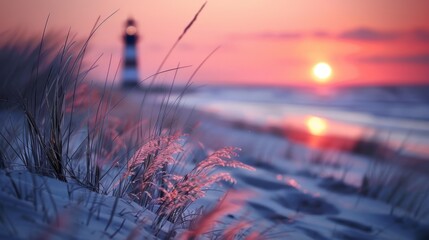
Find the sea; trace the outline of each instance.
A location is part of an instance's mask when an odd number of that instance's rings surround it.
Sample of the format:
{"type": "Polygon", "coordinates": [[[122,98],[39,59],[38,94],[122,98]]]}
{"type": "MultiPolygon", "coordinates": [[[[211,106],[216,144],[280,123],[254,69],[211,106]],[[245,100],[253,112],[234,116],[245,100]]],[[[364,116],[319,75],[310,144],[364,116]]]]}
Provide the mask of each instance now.
{"type": "Polygon", "coordinates": [[[347,143],[368,142],[380,144],[392,150],[395,154],[417,158],[429,161],[429,85],[369,86],[335,87],[326,86],[320,87],[289,87],[267,86],[207,86],[198,88],[184,96],[182,105],[215,115],[227,121],[239,123],[243,126],[252,126],[256,129],[271,129],[270,132],[275,133],[281,131],[281,135],[294,141],[306,141],[307,137],[302,137],[303,134],[326,139],[321,147],[333,147],[347,148],[347,143]],[[336,141],[341,144],[331,144],[336,141]]]}

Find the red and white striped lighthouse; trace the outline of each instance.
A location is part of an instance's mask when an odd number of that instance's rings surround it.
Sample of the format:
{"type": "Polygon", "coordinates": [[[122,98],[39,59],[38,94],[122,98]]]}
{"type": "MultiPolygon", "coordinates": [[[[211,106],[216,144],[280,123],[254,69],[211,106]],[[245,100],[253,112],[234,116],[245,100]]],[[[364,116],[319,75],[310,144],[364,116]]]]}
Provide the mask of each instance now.
{"type": "Polygon", "coordinates": [[[124,64],[122,74],[122,86],[125,88],[134,88],[139,87],[139,82],[137,58],[137,52],[136,45],[139,38],[135,22],[132,18],[127,20],[124,35],[123,37],[125,46],[124,53],[124,64]]]}

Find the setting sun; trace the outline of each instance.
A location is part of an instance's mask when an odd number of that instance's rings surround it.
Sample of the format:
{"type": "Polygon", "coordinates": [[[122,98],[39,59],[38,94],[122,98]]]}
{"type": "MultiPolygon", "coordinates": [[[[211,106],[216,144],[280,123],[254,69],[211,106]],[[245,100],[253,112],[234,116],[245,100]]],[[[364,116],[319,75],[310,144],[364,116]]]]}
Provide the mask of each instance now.
{"type": "Polygon", "coordinates": [[[332,69],[330,65],[324,62],[319,62],[321,63],[317,63],[313,68],[312,71],[316,81],[320,82],[321,83],[327,82],[332,75],[332,69]]]}
{"type": "Polygon", "coordinates": [[[319,136],[325,134],[327,130],[327,124],[326,120],[323,119],[318,117],[311,116],[306,119],[306,125],[309,132],[314,135],[319,136]]]}

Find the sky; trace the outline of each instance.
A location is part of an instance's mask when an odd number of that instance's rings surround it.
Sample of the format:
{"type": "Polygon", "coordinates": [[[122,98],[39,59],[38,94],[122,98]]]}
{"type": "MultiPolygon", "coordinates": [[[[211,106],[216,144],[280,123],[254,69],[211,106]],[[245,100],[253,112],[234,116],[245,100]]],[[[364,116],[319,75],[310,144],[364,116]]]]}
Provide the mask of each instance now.
{"type": "MultiPolygon", "coordinates": [[[[429,83],[429,1],[424,0],[235,0],[209,0],[202,13],[165,64],[164,69],[191,65],[178,73],[178,81],[185,82],[197,67],[215,48],[220,47],[205,63],[194,78],[195,84],[303,85],[308,86],[318,85],[311,73],[312,67],[319,62],[325,62],[331,65],[334,74],[325,85],[368,85],[429,83]]],[[[140,78],[145,78],[155,73],[167,52],[200,7],[206,1],[192,0],[175,1],[161,0],[154,1],[142,0],[91,0],[60,1],[56,0],[16,0],[12,1],[0,0],[0,35],[15,32],[41,34],[46,19],[49,14],[48,30],[65,32],[70,28],[81,38],[86,37],[99,16],[103,19],[118,10],[100,29],[91,43],[88,61],[93,61],[102,54],[98,66],[91,74],[91,79],[105,79],[111,55],[113,68],[120,65],[123,54],[122,36],[126,19],[131,16],[136,20],[140,38],[138,49],[140,78]]],[[[159,77],[160,81],[170,82],[173,76],[171,72],[159,77]]]]}

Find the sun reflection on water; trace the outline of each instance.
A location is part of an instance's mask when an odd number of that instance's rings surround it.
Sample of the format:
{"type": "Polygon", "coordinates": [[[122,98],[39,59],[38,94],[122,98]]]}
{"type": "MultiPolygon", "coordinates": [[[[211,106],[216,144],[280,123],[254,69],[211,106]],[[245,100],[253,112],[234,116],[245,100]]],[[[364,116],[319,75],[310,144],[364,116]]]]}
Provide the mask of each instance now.
{"type": "Polygon", "coordinates": [[[319,136],[325,135],[327,131],[328,127],[328,124],[326,120],[319,117],[311,116],[306,119],[306,126],[309,132],[314,135],[319,136]]]}

